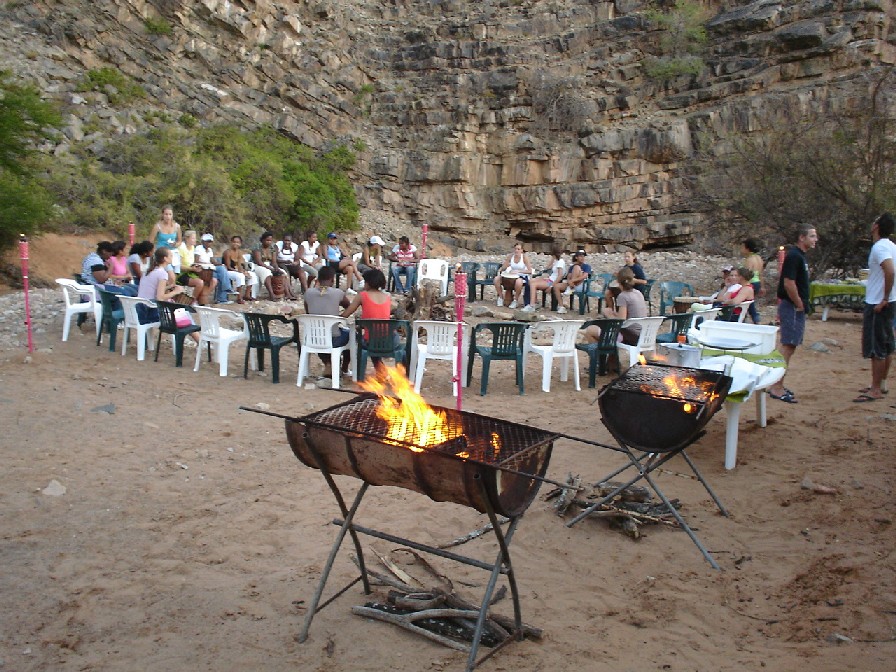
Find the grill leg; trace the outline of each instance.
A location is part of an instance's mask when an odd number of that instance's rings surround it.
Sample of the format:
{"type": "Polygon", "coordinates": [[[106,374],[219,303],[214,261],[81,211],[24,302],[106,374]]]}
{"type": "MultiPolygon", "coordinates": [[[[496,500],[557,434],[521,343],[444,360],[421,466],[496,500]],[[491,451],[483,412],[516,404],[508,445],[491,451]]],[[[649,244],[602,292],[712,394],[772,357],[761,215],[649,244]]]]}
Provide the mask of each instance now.
{"type": "Polygon", "coordinates": [[[514,611],[514,622],[516,630],[516,639],[523,640],[522,621],[518,590],[509,554],[509,544],[521,517],[514,517],[511,522],[505,535],[502,531],[498,519],[492,507],[483,482],[481,478],[477,478],[485,502],[487,514],[499,545],[499,553],[494,564],[483,598],[467,662],[466,672],[471,672],[475,667],[493,654],[499,646],[480,660],[476,660],[477,654],[489,607],[502,567],[506,567],[506,572],[512,598],[514,611]]]}
{"type": "MultiPolygon", "coordinates": [[[[352,527],[353,518],[370,483],[364,482],[358,492],[350,510],[345,513],[345,519],[340,529],[322,573],[320,581],[308,610],[303,627],[296,640],[301,643],[306,641],[312,620],[316,614],[328,577],[337,554],[347,532],[351,532],[358,550],[362,574],[366,593],[370,593],[366,572],[360,552],[360,544],[352,527]]],[[[340,501],[340,507],[344,510],[345,506],[339,493],[336,498],[340,501]]],[[[328,473],[324,472],[329,483],[331,477],[328,473]]],[[[338,494],[338,489],[333,491],[338,494]]]]}

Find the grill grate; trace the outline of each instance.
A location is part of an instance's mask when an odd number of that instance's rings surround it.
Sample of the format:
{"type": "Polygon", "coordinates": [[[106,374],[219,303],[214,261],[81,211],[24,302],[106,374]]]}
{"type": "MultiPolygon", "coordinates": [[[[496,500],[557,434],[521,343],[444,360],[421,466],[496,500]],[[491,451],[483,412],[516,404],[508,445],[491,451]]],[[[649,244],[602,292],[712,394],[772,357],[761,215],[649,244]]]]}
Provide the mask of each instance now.
{"type": "MultiPolygon", "coordinates": [[[[528,458],[528,450],[554,440],[557,434],[485,416],[434,406],[435,410],[444,412],[451,435],[458,437],[439,444],[426,447],[425,451],[515,470],[528,458]]],[[[378,398],[361,397],[339,405],[302,417],[300,421],[306,424],[315,425],[342,432],[359,434],[380,441],[410,448],[419,448],[421,438],[415,434],[408,435],[400,442],[387,437],[387,422],[376,415],[380,402],[378,398]]]]}
{"type": "Polygon", "coordinates": [[[652,396],[700,404],[706,404],[718,395],[718,388],[721,375],[716,372],[690,368],[649,365],[640,365],[632,367],[621,377],[609,384],[615,390],[648,394],[652,396]]]}

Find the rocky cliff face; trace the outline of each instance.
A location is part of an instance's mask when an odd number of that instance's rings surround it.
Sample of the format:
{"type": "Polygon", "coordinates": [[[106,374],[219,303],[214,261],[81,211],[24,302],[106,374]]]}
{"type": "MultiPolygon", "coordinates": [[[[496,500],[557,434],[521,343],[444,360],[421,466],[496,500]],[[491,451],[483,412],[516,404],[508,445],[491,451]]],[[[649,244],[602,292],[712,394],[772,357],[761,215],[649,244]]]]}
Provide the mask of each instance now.
{"type": "Polygon", "coordinates": [[[442,232],[445,240],[477,241],[485,249],[510,234],[543,251],[552,245],[598,249],[620,244],[655,246],[688,242],[700,230],[700,214],[689,210],[679,172],[680,162],[693,154],[696,140],[734,129],[751,131],[814,107],[849,107],[878,71],[895,62],[891,0],[836,0],[712,2],[705,74],[655,82],[644,75],[644,58],[656,49],[658,32],[647,22],[641,0],[506,0],[471,3],[454,0],[335,1],[141,0],[7,2],[0,11],[0,54],[10,70],[32,79],[68,107],[67,139],[97,141],[106,133],[134,133],[158,121],[160,109],[171,119],[271,124],[314,148],[345,139],[362,148],[356,182],[359,199],[370,217],[383,212],[442,232]],[[127,108],[111,106],[106,94],[76,94],[75,85],[87,69],[110,65],[129,75],[145,89],[149,98],[127,108]],[[146,19],[171,27],[169,35],[147,30],[146,19]]]}

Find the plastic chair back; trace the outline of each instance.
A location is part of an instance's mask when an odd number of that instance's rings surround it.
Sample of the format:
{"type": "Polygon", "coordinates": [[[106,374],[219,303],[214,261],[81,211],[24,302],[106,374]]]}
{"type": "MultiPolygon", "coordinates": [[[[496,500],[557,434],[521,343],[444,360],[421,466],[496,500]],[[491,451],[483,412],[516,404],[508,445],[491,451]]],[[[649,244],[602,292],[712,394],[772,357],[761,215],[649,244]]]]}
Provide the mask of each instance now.
{"type": "Polygon", "coordinates": [[[155,361],[158,361],[162,333],[172,335],[174,342],[175,366],[182,367],[183,349],[185,335],[201,330],[201,326],[193,324],[188,326],[180,327],[176,324],[176,310],[184,309],[191,313],[195,313],[195,309],[191,306],[167,301],[157,301],[156,305],[159,311],[160,320],[159,335],[157,340],[155,361]]]}
{"type": "Polygon", "coordinates": [[[248,339],[244,363],[244,378],[248,377],[249,358],[251,350],[255,347],[257,354],[257,371],[264,371],[264,351],[267,349],[271,351],[272,374],[272,382],[275,384],[279,383],[279,353],[281,348],[290,343],[294,343],[300,348],[299,328],[297,320],[288,318],[283,315],[244,312],[242,315],[245,322],[248,339]],[[292,334],[288,336],[275,336],[270,333],[270,322],[278,322],[292,325],[292,334]]]}
{"type": "Polygon", "coordinates": [[[492,360],[507,360],[516,362],[516,375],[520,394],[524,394],[524,387],[523,376],[525,335],[528,328],[527,324],[516,322],[493,322],[479,324],[474,329],[471,339],[468,362],[468,369],[467,382],[471,379],[474,354],[479,354],[483,361],[481,388],[481,395],[485,395],[487,390],[488,374],[492,360]],[[483,332],[489,332],[491,340],[490,346],[481,346],[477,344],[477,336],[483,332]]]}
{"type": "Polygon", "coordinates": [[[693,288],[689,283],[674,281],[665,281],[660,284],[659,315],[666,315],[666,307],[673,307],[675,296],[693,296],[694,292],[693,288]]]}
{"type": "Polygon", "coordinates": [[[623,325],[623,328],[637,324],[641,324],[641,328],[638,341],[636,345],[629,345],[622,343],[617,343],[617,350],[628,352],[629,358],[629,366],[635,363],[638,358],[642,353],[655,350],[657,333],[664,320],[660,315],[656,317],[634,318],[626,320],[623,325]]]}
{"type": "MultiPolygon", "coordinates": [[[[414,374],[415,390],[419,393],[423,375],[427,360],[441,360],[451,362],[453,375],[460,379],[460,384],[465,384],[466,354],[470,332],[469,326],[462,322],[450,322],[430,320],[420,320],[413,323],[413,333],[410,371],[414,374]],[[458,370],[457,353],[457,337],[459,326],[464,330],[464,351],[463,362],[458,370]],[[421,343],[421,334],[426,331],[426,343],[421,343]]],[[[457,396],[457,384],[453,385],[454,395],[457,396]]]]}
{"type": "Polygon", "coordinates": [[[485,262],[480,267],[484,274],[483,278],[476,277],[473,283],[469,298],[470,301],[475,300],[475,289],[478,285],[480,289],[480,300],[482,300],[484,295],[484,290],[486,286],[493,286],[496,275],[497,276],[501,266],[500,262],[485,262]]]}
{"type": "Polygon", "coordinates": [[[98,336],[101,329],[102,308],[96,299],[95,291],[92,285],[84,284],[72,279],[60,278],[55,280],[60,286],[63,292],[64,300],[66,306],[63,327],[63,341],[67,341],[70,329],[70,318],[75,315],[79,315],[79,323],[83,321],[82,315],[93,314],[96,322],[96,329],[98,336]],[[86,297],[87,301],[81,301],[81,297],[86,297]]]}
{"type": "Polygon", "coordinates": [[[652,312],[653,308],[651,303],[651,299],[650,297],[652,288],[655,282],[656,281],[652,279],[648,279],[646,284],[636,284],[634,288],[641,292],[644,297],[647,304],[649,311],[649,313],[652,317],[652,312]]]}
{"type": "Polygon", "coordinates": [[[575,388],[579,390],[578,350],[576,348],[576,337],[580,327],[584,324],[584,320],[562,320],[543,323],[542,327],[553,330],[552,344],[546,346],[530,345],[529,351],[543,358],[542,389],[545,393],[550,391],[550,380],[554,358],[560,359],[561,367],[561,381],[566,381],[568,377],[568,370],[571,359],[573,365],[575,388]]]}
{"type": "Polygon", "coordinates": [[[331,355],[331,381],[333,389],[340,389],[340,370],[342,353],[348,351],[349,345],[333,347],[333,331],[335,326],[347,326],[347,320],[339,316],[327,315],[298,315],[301,338],[301,348],[297,386],[301,386],[305,377],[308,375],[310,354],[314,353],[331,355]]]}
{"type": "Polygon", "coordinates": [[[420,288],[425,280],[437,280],[440,284],[440,295],[443,296],[447,295],[449,263],[445,260],[439,259],[423,259],[418,263],[417,276],[417,287],[420,288]]]}
{"type": "Polygon", "coordinates": [[[670,323],[671,329],[668,333],[659,334],[655,340],[660,343],[673,343],[677,341],[677,337],[681,335],[686,335],[695,319],[695,316],[699,313],[677,313],[664,316],[665,322],[670,323]]]}
{"type": "Polygon", "coordinates": [[[624,321],[620,319],[598,319],[586,321],[581,325],[581,329],[585,329],[590,326],[598,326],[601,331],[598,342],[594,343],[578,343],[575,347],[579,350],[585,352],[589,355],[589,388],[595,388],[597,375],[606,375],[609,357],[617,353],[617,341],[620,329],[624,321]]]}
{"type": "Polygon", "coordinates": [[[402,363],[407,373],[409,366],[409,351],[406,342],[402,340],[402,336],[407,337],[411,332],[410,322],[406,320],[360,319],[356,321],[358,356],[358,369],[357,380],[361,380],[365,377],[366,367],[368,357],[380,359],[389,358],[394,359],[396,363],[402,363]]]}
{"type": "Polygon", "coordinates": [[[143,361],[147,344],[152,350],[153,344],[148,332],[160,326],[159,322],[141,324],[137,308],[138,304],[156,308],[155,303],[149,300],[137,297],[120,296],[119,299],[122,305],[124,314],[124,330],[122,334],[122,356],[126,355],[129,333],[131,329],[135,329],[137,336],[136,340],[138,352],[137,359],[143,361]]]}
{"type": "Polygon", "coordinates": [[[117,330],[118,324],[124,320],[124,312],[120,305],[116,309],[115,305],[118,295],[103,289],[97,288],[102,308],[101,328],[97,335],[97,346],[101,343],[103,327],[109,330],[109,348],[111,352],[115,350],[117,330]]]}

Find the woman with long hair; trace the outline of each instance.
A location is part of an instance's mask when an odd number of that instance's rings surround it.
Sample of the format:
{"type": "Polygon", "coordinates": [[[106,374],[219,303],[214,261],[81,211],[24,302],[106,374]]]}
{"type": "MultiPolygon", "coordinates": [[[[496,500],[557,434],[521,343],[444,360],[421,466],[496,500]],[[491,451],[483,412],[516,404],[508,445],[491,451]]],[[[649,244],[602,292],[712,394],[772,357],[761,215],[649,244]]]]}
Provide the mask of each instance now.
{"type": "Polygon", "coordinates": [[[521,243],[516,243],[511,254],[509,254],[499,269],[494,281],[497,298],[497,307],[503,307],[506,300],[510,299],[508,307],[512,309],[517,308],[525,287],[528,283],[533,271],[530,261],[521,243]]]}

